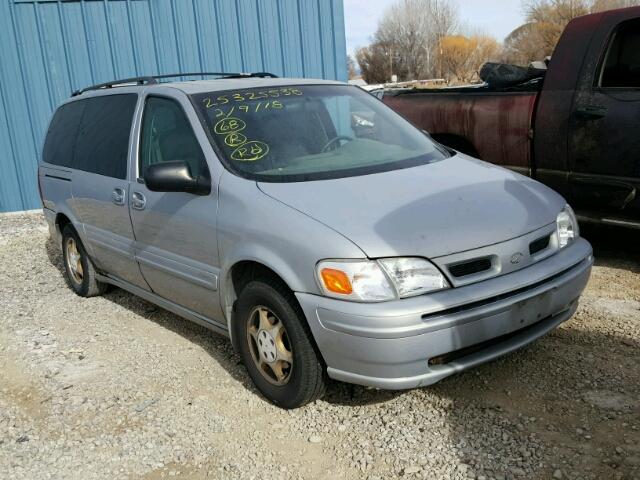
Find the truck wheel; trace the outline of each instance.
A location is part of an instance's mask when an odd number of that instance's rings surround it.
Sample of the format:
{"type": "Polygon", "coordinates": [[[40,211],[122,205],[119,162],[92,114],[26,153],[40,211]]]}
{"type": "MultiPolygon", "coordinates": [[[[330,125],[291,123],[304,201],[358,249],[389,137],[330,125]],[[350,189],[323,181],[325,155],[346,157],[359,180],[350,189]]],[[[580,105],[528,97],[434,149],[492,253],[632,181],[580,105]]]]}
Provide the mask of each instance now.
{"type": "Polygon", "coordinates": [[[302,311],[292,295],[285,286],[277,284],[268,284],[262,281],[251,281],[241,292],[237,303],[233,332],[236,337],[242,359],[254,384],[266,398],[278,406],[288,409],[296,408],[318,399],[324,393],[325,383],[325,370],[314,347],[310,332],[302,311]]]}
{"type": "Polygon", "coordinates": [[[97,281],[95,277],[96,273],[92,263],[83,246],[75,230],[72,226],[68,225],[64,227],[62,234],[62,247],[64,264],[68,282],[76,294],[85,297],[91,297],[103,294],[107,290],[108,285],[102,282],[97,281]]]}

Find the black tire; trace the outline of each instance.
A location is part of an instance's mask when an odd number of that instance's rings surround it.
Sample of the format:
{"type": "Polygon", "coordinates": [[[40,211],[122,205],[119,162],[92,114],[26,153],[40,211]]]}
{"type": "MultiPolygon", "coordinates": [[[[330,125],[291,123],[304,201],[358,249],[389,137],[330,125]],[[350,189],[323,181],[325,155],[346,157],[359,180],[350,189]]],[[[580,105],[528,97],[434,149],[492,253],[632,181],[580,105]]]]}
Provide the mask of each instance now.
{"type": "Polygon", "coordinates": [[[232,329],[243,361],[251,378],[258,389],[266,398],[278,406],[287,409],[300,407],[321,397],[325,390],[325,368],[315,347],[310,330],[300,306],[287,287],[274,279],[269,281],[255,280],[246,285],[239,294],[232,329]],[[283,385],[274,385],[267,380],[256,364],[252,355],[250,341],[248,337],[249,319],[258,306],[263,306],[270,310],[285,327],[293,358],[287,383],[283,385]]]}
{"type": "Polygon", "coordinates": [[[62,245],[63,259],[67,280],[72,289],[79,295],[83,297],[91,297],[101,295],[106,292],[108,288],[108,284],[101,282],[96,279],[96,272],[92,262],[87,253],[76,231],[70,224],[63,228],[62,235],[62,245]],[[69,241],[73,241],[79,255],[79,261],[82,268],[82,272],[81,276],[71,270],[67,245],[69,241]]]}

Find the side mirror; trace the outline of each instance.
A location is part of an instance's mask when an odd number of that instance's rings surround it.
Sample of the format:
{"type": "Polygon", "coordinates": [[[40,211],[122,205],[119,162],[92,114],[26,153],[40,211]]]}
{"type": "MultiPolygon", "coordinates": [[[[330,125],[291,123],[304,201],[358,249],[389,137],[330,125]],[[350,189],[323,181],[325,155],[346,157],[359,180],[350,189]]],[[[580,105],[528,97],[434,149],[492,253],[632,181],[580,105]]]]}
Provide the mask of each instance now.
{"type": "Polygon", "coordinates": [[[157,192],[182,192],[191,193],[197,195],[206,195],[210,193],[211,189],[211,182],[209,178],[201,176],[194,178],[187,162],[182,160],[178,160],[154,164],[147,167],[144,177],[145,184],[149,190],[157,192]]]}

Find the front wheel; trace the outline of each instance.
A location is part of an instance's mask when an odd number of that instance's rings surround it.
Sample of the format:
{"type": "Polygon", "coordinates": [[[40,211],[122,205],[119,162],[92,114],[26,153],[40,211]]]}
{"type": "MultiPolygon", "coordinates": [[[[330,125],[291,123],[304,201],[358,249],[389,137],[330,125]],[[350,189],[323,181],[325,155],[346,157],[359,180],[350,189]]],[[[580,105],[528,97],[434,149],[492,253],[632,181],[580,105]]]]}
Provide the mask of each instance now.
{"type": "Polygon", "coordinates": [[[265,397],[277,405],[289,409],[299,407],[318,398],[323,394],[325,386],[325,370],[316,352],[304,315],[292,294],[284,286],[274,282],[252,281],[240,292],[233,326],[242,359],[255,385],[265,397]]]}

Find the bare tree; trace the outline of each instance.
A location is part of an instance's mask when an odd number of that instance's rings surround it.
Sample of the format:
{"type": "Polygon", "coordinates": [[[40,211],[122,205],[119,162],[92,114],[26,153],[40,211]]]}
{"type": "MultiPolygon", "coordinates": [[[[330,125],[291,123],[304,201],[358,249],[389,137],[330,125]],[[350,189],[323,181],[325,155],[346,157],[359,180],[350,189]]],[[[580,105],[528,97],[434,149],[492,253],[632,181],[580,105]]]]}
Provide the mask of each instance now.
{"type": "Polygon", "coordinates": [[[370,84],[384,83],[390,81],[391,71],[391,67],[388,56],[389,48],[386,46],[378,43],[374,43],[368,46],[358,49],[355,54],[357,62],[360,68],[363,79],[370,84]]]}
{"type": "Polygon", "coordinates": [[[577,17],[589,13],[589,4],[588,0],[536,0],[527,2],[527,20],[536,25],[537,35],[541,42],[541,46],[546,55],[550,55],[554,48],[568,22],[577,17]]]}
{"type": "Polygon", "coordinates": [[[522,3],[526,13],[526,23],[513,31],[505,40],[505,55],[507,61],[520,64],[525,64],[533,60],[541,59],[546,56],[551,55],[567,23],[576,17],[590,13],[615,8],[627,7],[640,4],[640,0],[526,0],[522,3]]]}
{"type": "Polygon", "coordinates": [[[352,56],[351,55],[347,55],[347,65],[348,79],[352,79],[356,77],[357,75],[356,69],[355,62],[352,56]]]}
{"type": "Polygon", "coordinates": [[[629,7],[636,6],[640,4],[640,2],[633,0],[593,0],[591,6],[591,11],[594,12],[602,11],[612,9],[629,7]]]}
{"type": "Polygon", "coordinates": [[[455,81],[462,83],[468,83],[476,77],[481,66],[488,61],[496,60],[500,52],[500,45],[493,37],[482,34],[478,34],[468,37],[461,35],[455,35],[443,37],[440,43],[441,60],[444,70],[444,75],[448,82],[455,81]]]}
{"type": "Polygon", "coordinates": [[[549,55],[545,49],[544,42],[535,23],[528,22],[518,27],[507,36],[504,42],[504,62],[522,65],[526,65],[535,60],[540,60],[549,55]]]}
{"type": "Polygon", "coordinates": [[[387,48],[385,54],[388,60],[390,73],[395,74],[404,79],[416,79],[435,75],[437,71],[438,46],[442,38],[453,33],[457,25],[457,14],[449,0],[399,0],[385,12],[374,37],[374,43],[382,49],[387,48]]]}

